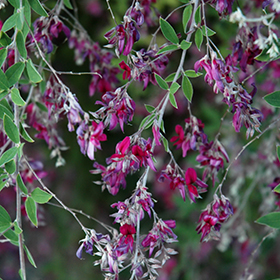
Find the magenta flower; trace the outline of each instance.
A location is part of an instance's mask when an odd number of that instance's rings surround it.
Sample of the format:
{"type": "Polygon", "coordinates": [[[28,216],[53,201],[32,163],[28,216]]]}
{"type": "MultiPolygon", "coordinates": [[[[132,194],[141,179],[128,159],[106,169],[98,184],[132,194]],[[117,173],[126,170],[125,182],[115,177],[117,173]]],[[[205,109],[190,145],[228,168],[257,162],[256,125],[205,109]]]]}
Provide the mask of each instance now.
{"type": "Polygon", "coordinates": [[[200,146],[201,145],[207,143],[207,137],[203,130],[204,126],[204,125],[200,120],[193,116],[185,120],[185,131],[180,125],[176,125],[175,130],[178,135],[179,136],[173,136],[170,140],[172,143],[173,141],[176,146],[177,149],[181,148],[182,150],[182,156],[184,157],[186,156],[188,151],[191,150],[197,150],[200,146]]]}
{"type": "Polygon", "coordinates": [[[199,224],[196,229],[198,234],[202,232],[201,241],[206,241],[211,238],[216,239],[220,239],[220,234],[219,232],[222,224],[227,221],[230,216],[233,215],[233,209],[228,199],[223,194],[220,199],[215,193],[214,199],[201,214],[199,220],[199,224]]]}
{"type": "Polygon", "coordinates": [[[137,233],[136,232],[136,230],[134,226],[129,224],[125,224],[120,227],[120,233],[123,235],[120,240],[120,244],[118,245],[122,245],[124,243],[126,246],[127,244],[128,250],[133,251],[133,243],[134,241],[133,234],[137,233]]]}
{"type": "Polygon", "coordinates": [[[122,60],[119,64],[120,68],[124,70],[123,74],[122,78],[123,76],[123,80],[127,80],[126,79],[130,80],[131,76],[131,68],[123,61],[122,60]]]}
{"type": "Polygon", "coordinates": [[[189,197],[192,202],[195,202],[195,198],[199,198],[199,192],[201,193],[206,191],[206,189],[208,186],[204,182],[197,178],[197,176],[196,171],[192,168],[188,168],[185,174],[185,184],[186,182],[189,197]],[[197,188],[193,185],[196,184],[200,187],[200,191],[198,192],[197,188]]]}
{"type": "Polygon", "coordinates": [[[119,88],[114,92],[106,92],[102,97],[102,102],[98,101],[95,103],[103,106],[96,112],[101,118],[105,118],[105,126],[109,125],[110,130],[114,128],[119,123],[122,131],[124,131],[124,124],[128,124],[128,121],[132,121],[134,113],[135,107],[135,102],[133,101],[125,90],[124,91],[119,88]]]}
{"type": "Polygon", "coordinates": [[[106,46],[111,48],[115,46],[115,50],[118,57],[123,53],[123,55],[127,56],[131,51],[134,43],[138,41],[140,37],[140,35],[135,25],[135,24],[129,16],[125,16],[124,19],[124,24],[120,24],[113,28],[104,35],[104,36],[108,41],[109,45],[106,46]]]}
{"type": "Polygon", "coordinates": [[[107,136],[103,132],[104,128],[104,124],[101,122],[97,123],[93,120],[91,126],[89,126],[83,122],[81,123],[76,132],[77,132],[77,139],[82,153],[87,155],[91,160],[94,160],[94,154],[97,149],[101,149],[101,141],[105,141],[107,140],[107,136]]]}

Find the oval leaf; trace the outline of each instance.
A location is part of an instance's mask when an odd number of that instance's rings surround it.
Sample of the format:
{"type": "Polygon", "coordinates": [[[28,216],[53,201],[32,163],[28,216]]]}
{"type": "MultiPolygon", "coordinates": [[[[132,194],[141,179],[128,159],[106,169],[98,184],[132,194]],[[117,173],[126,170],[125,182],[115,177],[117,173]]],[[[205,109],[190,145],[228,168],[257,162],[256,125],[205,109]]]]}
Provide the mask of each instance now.
{"type": "Polygon", "coordinates": [[[33,143],[34,141],[29,135],[25,129],[22,123],[20,123],[20,133],[21,135],[24,139],[25,140],[28,142],[33,143]]]}
{"type": "Polygon", "coordinates": [[[176,82],[174,82],[170,87],[170,92],[171,94],[175,94],[180,87],[180,85],[176,82]]]}
{"type": "Polygon", "coordinates": [[[8,229],[11,225],[11,219],[7,211],[0,205],[0,233],[1,233],[8,229]]]}
{"type": "Polygon", "coordinates": [[[11,38],[4,32],[2,31],[0,31],[0,45],[4,47],[5,47],[9,46],[12,42],[11,38]]]}
{"type": "Polygon", "coordinates": [[[169,88],[167,83],[162,79],[162,77],[157,74],[155,74],[155,77],[158,84],[162,89],[167,90],[169,89],[167,88],[169,88]]]}
{"type": "Polygon", "coordinates": [[[28,191],[27,188],[24,183],[22,179],[20,174],[18,174],[16,179],[17,185],[24,194],[28,195],[28,191]]]}
{"type": "Polygon", "coordinates": [[[14,160],[12,160],[10,161],[5,164],[5,168],[6,170],[9,174],[13,174],[16,170],[16,164],[14,160]]]}
{"type": "Polygon", "coordinates": [[[15,26],[18,20],[19,16],[19,14],[17,13],[15,13],[6,20],[3,25],[1,31],[5,32],[9,30],[15,26]]]}
{"type": "Polygon", "coordinates": [[[195,72],[194,70],[186,70],[184,73],[185,75],[191,78],[195,78],[200,76],[203,74],[199,72],[195,72]]]}
{"type": "Polygon", "coordinates": [[[177,109],[178,109],[177,103],[174,95],[170,93],[169,94],[169,100],[173,107],[177,109]]]}
{"type": "Polygon", "coordinates": [[[11,91],[11,98],[14,103],[19,106],[24,106],[25,104],[25,102],[22,98],[18,89],[17,88],[13,88],[11,91]]]}
{"type": "Polygon", "coordinates": [[[52,197],[53,196],[48,193],[44,191],[37,187],[37,188],[32,191],[31,196],[34,200],[35,201],[38,203],[43,204],[48,202],[52,197]]]}
{"type": "Polygon", "coordinates": [[[5,114],[3,120],[4,125],[4,129],[7,135],[10,139],[11,140],[15,143],[19,143],[20,142],[19,133],[17,126],[15,124],[9,116],[5,114]]]}
{"type": "Polygon", "coordinates": [[[2,48],[1,50],[0,48],[0,66],[1,68],[3,64],[6,59],[7,55],[7,49],[6,48],[2,48]]]}
{"type": "Polygon", "coordinates": [[[280,227],[280,212],[273,212],[259,218],[256,222],[260,224],[266,225],[273,228],[279,229],[280,227]]]}
{"type": "Polygon", "coordinates": [[[264,97],[265,101],[269,104],[275,107],[276,107],[280,108],[280,91],[276,91],[274,92],[269,94],[265,96],[264,97]]]}
{"type": "Polygon", "coordinates": [[[198,49],[199,50],[200,50],[202,42],[203,42],[203,35],[201,29],[197,29],[195,33],[195,42],[198,49]]]}
{"type": "Polygon", "coordinates": [[[189,49],[192,44],[191,42],[187,42],[186,40],[183,40],[180,45],[180,47],[184,50],[185,50],[189,49]]]}
{"type": "Polygon", "coordinates": [[[166,39],[174,44],[178,44],[179,42],[179,40],[174,29],[173,28],[167,21],[161,18],[160,19],[160,24],[161,30],[163,34],[166,39]]]}
{"type": "Polygon", "coordinates": [[[71,9],[73,9],[72,5],[70,1],[71,0],[63,0],[64,5],[68,8],[71,9]]]}
{"type": "Polygon", "coordinates": [[[2,69],[0,69],[0,90],[5,90],[9,89],[9,86],[8,81],[5,74],[4,73],[2,69]]]}
{"type": "Polygon", "coordinates": [[[42,81],[42,77],[41,76],[36,69],[33,64],[32,60],[30,59],[29,58],[26,65],[28,76],[29,78],[32,83],[38,83],[42,81]]]}
{"type": "Polygon", "coordinates": [[[8,81],[8,85],[9,87],[13,86],[16,82],[18,82],[20,78],[25,67],[25,63],[23,62],[18,62],[9,67],[5,73],[6,76],[8,81]]]}
{"type": "Polygon", "coordinates": [[[32,9],[38,14],[45,17],[48,17],[48,15],[46,11],[41,4],[39,0],[28,0],[29,3],[32,9]]]}
{"type": "Polygon", "coordinates": [[[190,102],[192,101],[193,91],[193,87],[188,77],[184,75],[183,78],[182,85],[182,89],[185,96],[189,101],[190,102]]]}
{"type": "Polygon", "coordinates": [[[17,48],[19,52],[19,53],[22,57],[26,59],[27,57],[27,51],[25,45],[25,40],[22,32],[20,31],[17,32],[16,41],[17,48]]]}
{"type": "Polygon", "coordinates": [[[5,114],[9,116],[11,119],[14,118],[13,114],[8,108],[1,104],[0,105],[0,119],[3,119],[5,114]]]}
{"type": "Polygon", "coordinates": [[[30,252],[26,246],[27,245],[24,245],[24,249],[26,253],[27,257],[29,261],[32,265],[33,266],[36,268],[37,268],[36,264],[30,252]]]}
{"type": "Polygon", "coordinates": [[[38,223],[37,216],[37,207],[35,202],[32,197],[28,197],[25,202],[25,206],[26,212],[31,222],[37,227],[38,223]]]}
{"type": "Polygon", "coordinates": [[[17,147],[13,147],[8,150],[4,152],[0,158],[0,166],[1,166],[6,163],[13,159],[16,155],[18,151],[18,148],[17,147]]]}
{"type": "Polygon", "coordinates": [[[182,21],[184,33],[186,33],[187,25],[190,19],[192,12],[192,5],[188,5],[184,10],[183,13],[182,21]]]}
{"type": "Polygon", "coordinates": [[[169,45],[159,50],[157,54],[160,54],[166,52],[170,52],[178,49],[178,46],[176,45],[169,45]]]}

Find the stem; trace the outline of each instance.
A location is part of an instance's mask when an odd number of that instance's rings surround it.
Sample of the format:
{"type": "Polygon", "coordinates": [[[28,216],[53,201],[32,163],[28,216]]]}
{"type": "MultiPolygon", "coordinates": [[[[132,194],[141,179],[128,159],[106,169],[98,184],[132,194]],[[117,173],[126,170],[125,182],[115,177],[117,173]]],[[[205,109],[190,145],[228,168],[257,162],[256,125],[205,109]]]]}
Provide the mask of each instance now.
{"type": "Polygon", "coordinates": [[[75,213],[68,207],[50,190],[42,181],[38,176],[31,166],[26,158],[24,158],[24,160],[27,165],[29,169],[35,177],[44,190],[50,194],[62,207],[64,209],[70,213],[72,214],[72,215],[81,227],[83,231],[84,231],[86,235],[89,235],[88,231],[77,217],[76,213],[75,213]]]}
{"type": "MultiPolygon", "coordinates": [[[[24,243],[23,232],[18,235],[19,241],[18,240],[19,250],[19,254],[20,268],[23,280],[26,280],[26,272],[24,254],[24,243]]],[[[16,220],[20,228],[21,227],[22,228],[21,204],[21,191],[19,187],[16,182],[16,220]]],[[[17,128],[19,132],[19,110],[18,106],[14,103],[14,121],[17,128]]],[[[14,178],[16,178],[19,173],[19,158],[17,154],[15,158],[16,170],[14,174],[14,178]]],[[[19,53],[16,47],[15,49],[15,62],[16,64],[19,60],[19,53]]],[[[21,10],[22,8],[22,0],[19,1],[20,7],[21,10]]],[[[18,88],[18,83],[16,83],[14,88],[18,88]]],[[[17,28],[15,28],[15,37],[17,32],[17,28]]]]}

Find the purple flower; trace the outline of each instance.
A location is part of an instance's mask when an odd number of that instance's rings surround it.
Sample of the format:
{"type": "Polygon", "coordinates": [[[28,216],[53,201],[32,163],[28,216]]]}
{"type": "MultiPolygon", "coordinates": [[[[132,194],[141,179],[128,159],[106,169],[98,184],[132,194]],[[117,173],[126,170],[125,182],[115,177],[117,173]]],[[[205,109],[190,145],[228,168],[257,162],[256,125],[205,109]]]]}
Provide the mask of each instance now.
{"type": "Polygon", "coordinates": [[[202,232],[201,241],[207,241],[212,238],[215,239],[219,239],[220,235],[219,233],[222,223],[226,222],[231,215],[233,215],[233,209],[228,199],[223,194],[220,199],[215,193],[214,199],[201,214],[199,220],[199,224],[196,229],[198,234],[202,232]]]}
{"type": "Polygon", "coordinates": [[[101,150],[101,146],[100,142],[102,141],[106,141],[107,140],[107,136],[103,132],[104,128],[104,124],[101,122],[97,123],[93,121],[92,122],[91,126],[89,126],[83,122],[80,125],[77,130],[77,137],[78,143],[80,146],[81,151],[83,154],[87,154],[90,159],[94,161],[94,153],[97,149],[101,150]]]}

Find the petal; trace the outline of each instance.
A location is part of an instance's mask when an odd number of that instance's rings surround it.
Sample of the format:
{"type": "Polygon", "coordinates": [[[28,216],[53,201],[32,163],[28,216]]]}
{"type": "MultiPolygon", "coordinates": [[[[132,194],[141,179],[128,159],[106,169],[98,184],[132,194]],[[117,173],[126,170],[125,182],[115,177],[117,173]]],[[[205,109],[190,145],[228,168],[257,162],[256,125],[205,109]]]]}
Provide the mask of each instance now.
{"type": "Polygon", "coordinates": [[[195,182],[196,182],[197,178],[197,176],[196,171],[192,168],[188,168],[185,174],[185,180],[187,185],[189,185],[195,182]]]}

